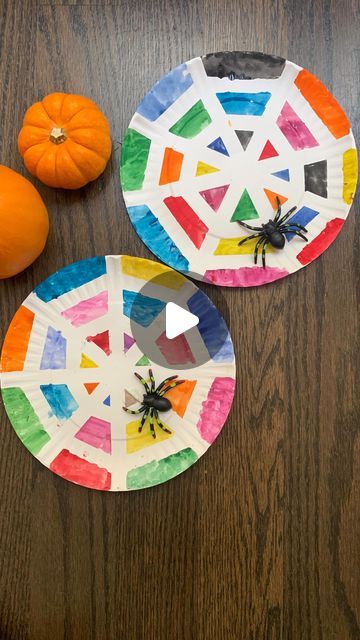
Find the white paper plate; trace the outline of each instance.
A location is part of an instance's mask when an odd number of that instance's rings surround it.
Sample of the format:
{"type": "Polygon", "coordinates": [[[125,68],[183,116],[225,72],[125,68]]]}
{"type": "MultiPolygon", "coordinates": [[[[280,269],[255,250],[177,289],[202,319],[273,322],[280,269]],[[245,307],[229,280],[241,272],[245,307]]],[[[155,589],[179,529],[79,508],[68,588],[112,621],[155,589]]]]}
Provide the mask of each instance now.
{"type": "MultiPolygon", "coordinates": [[[[48,278],[31,293],[16,313],[6,335],[1,358],[1,381],[3,401],[11,423],[23,443],[38,460],[65,479],[90,488],[117,491],[145,488],[165,481],[184,471],[203,454],[219,433],[226,419],[232,403],[235,385],[235,361],[230,334],[223,352],[199,367],[178,371],[184,383],[166,394],[173,408],[160,416],[171,432],[167,433],[156,427],[156,439],[152,437],[148,421],[140,434],[138,415],[131,416],[123,410],[123,404],[132,410],[138,408],[143,395],[143,387],[134,374],[135,370],[146,379],[151,366],[157,384],[176,372],[149,362],[135,342],[131,331],[130,312],[134,323],[133,299],[146,282],[164,273],[169,274],[161,286],[154,286],[154,297],[146,300],[154,303],[153,320],[155,324],[161,298],[166,299],[166,282],[172,289],[174,280],[183,305],[200,291],[191,281],[159,263],[127,256],[109,256],[88,259],[68,266],[48,278]]],[[[214,331],[208,325],[203,329],[198,327],[200,338],[207,344],[208,331],[214,331]]],[[[208,297],[203,294],[205,303],[214,308],[208,297]]],[[[218,315],[218,326],[225,321],[218,315]]]]}
{"type": "Polygon", "coordinates": [[[122,142],[121,181],[129,216],[136,231],[151,251],[167,264],[198,279],[225,286],[251,286],[267,283],[296,271],[320,255],[333,241],[346,219],[355,192],[357,177],[357,159],[354,139],[346,116],[334,98],[317,78],[297,65],[278,57],[252,52],[223,52],[195,58],[172,70],[154,85],[139,105],[122,142]],[[284,212],[296,205],[297,211],[291,220],[308,228],[308,245],[298,236],[287,236],[284,250],[267,250],[266,268],[254,265],[254,242],[250,241],[239,247],[238,242],[249,233],[237,223],[239,219],[257,227],[272,218],[277,194],[283,203],[284,212]]]}

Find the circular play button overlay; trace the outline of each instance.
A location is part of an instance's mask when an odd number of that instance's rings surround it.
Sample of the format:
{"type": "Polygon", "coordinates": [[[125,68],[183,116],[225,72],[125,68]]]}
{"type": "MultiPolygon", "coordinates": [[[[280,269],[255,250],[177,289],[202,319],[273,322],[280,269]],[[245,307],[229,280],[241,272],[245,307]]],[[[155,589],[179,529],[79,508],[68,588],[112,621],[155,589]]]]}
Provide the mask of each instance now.
{"type": "MultiPolygon", "coordinates": [[[[130,319],[132,335],[141,351],[146,354],[150,361],[167,368],[177,370],[197,368],[209,361],[222,362],[233,358],[233,346],[227,325],[222,315],[207,295],[192,282],[177,272],[170,269],[162,269],[162,271],[146,281],[133,298],[131,302],[130,319]]],[[[222,311],[227,314],[226,301],[222,297],[221,302],[222,311]]]]}

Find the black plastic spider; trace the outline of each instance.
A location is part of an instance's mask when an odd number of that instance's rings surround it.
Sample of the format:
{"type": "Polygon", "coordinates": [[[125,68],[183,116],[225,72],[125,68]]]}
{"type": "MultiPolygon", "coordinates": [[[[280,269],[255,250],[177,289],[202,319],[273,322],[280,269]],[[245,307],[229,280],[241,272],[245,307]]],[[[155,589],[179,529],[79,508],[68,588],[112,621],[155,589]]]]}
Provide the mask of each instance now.
{"type": "Polygon", "coordinates": [[[155,381],[152,370],[149,368],[149,375],[151,386],[149,386],[146,380],[136,372],[134,374],[140,381],[144,387],[146,392],[143,396],[141,407],[137,410],[131,410],[126,407],[122,407],[127,413],[134,414],[138,414],[143,413],[140,425],[137,431],[141,432],[147,418],[149,418],[150,424],[150,430],[153,438],[156,438],[154,419],[163,432],[172,433],[162,422],[159,417],[159,412],[165,412],[171,409],[172,405],[169,399],[164,396],[169,390],[183,383],[185,380],[177,380],[178,375],[171,376],[163,380],[155,389],[155,381]]]}
{"type": "Polygon", "coordinates": [[[250,230],[258,232],[243,239],[238,243],[238,247],[251,239],[255,238],[259,238],[255,246],[254,255],[254,263],[257,264],[258,252],[262,244],[262,265],[265,269],[265,258],[266,248],[269,243],[276,249],[283,249],[285,244],[285,235],[290,233],[298,236],[307,242],[309,240],[301,232],[307,233],[307,229],[301,225],[291,222],[284,224],[297,207],[293,207],[285,214],[281,218],[281,206],[279,198],[277,198],[277,209],[276,214],[273,220],[269,219],[268,223],[264,224],[260,227],[254,227],[238,220],[240,225],[250,230]]]}

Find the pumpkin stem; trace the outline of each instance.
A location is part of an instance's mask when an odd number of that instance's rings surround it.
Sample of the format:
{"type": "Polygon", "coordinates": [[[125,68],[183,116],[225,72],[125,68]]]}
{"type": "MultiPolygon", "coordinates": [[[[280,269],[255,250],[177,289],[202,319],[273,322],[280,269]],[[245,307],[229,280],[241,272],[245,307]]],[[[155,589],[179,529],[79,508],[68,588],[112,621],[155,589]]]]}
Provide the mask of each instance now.
{"type": "Polygon", "coordinates": [[[50,141],[57,145],[61,144],[66,141],[67,137],[67,136],[64,129],[60,127],[53,127],[53,128],[50,133],[49,137],[50,141]]]}

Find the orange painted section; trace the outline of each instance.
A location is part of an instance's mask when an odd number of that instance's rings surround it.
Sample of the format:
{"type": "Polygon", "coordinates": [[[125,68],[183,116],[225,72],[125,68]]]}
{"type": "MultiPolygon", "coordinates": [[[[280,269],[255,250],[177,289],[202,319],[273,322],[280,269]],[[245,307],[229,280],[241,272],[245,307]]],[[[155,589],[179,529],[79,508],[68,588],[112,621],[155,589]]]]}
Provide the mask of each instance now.
{"type": "Polygon", "coordinates": [[[96,388],[99,384],[100,383],[84,383],[84,387],[85,387],[89,395],[90,394],[96,389],[96,388]]]}
{"type": "Polygon", "coordinates": [[[197,382],[196,380],[191,381],[187,380],[180,385],[168,391],[165,395],[170,401],[172,405],[172,409],[181,417],[183,417],[192,394],[194,389],[197,382]]]}
{"type": "Polygon", "coordinates": [[[345,114],[340,106],[335,99],[323,84],[314,76],[306,70],[304,68],[298,75],[295,80],[295,84],[314,111],[333,135],[337,139],[349,134],[350,130],[350,124],[345,114]]]}
{"type": "Polygon", "coordinates": [[[264,188],[264,191],[269,201],[272,206],[274,211],[276,210],[278,206],[277,199],[278,197],[281,205],[285,203],[288,199],[288,198],[270,190],[264,188]]]}
{"type": "Polygon", "coordinates": [[[165,149],[159,183],[159,185],[162,185],[178,181],[180,177],[184,154],[175,150],[171,148],[166,147],[165,149]]]}
{"type": "Polygon", "coordinates": [[[26,358],[27,350],[34,319],[34,313],[24,306],[20,306],[13,319],[8,330],[3,347],[1,359],[1,369],[3,372],[22,371],[24,367],[24,363],[26,358]]]}

